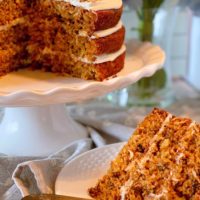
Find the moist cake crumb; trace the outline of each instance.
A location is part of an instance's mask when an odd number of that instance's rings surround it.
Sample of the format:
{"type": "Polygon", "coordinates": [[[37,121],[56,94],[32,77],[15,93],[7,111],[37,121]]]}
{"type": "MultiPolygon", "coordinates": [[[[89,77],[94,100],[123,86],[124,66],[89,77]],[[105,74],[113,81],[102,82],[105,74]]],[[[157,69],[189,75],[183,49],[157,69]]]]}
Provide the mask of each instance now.
{"type": "Polygon", "coordinates": [[[97,200],[112,199],[126,200],[130,199],[137,200],[157,200],[155,199],[164,200],[191,200],[200,200],[200,125],[188,118],[174,116],[166,111],[156,108],[140,123],[132,136],[113,161],[106,175],[100,179],[95,187],[89,189],[90,196],[97,200]]]}
{"type": "MultiPolygon", "coordinates": [[[[124,67],[125,49],[122,53],[125,33],[125,26],[121,26],[107,35],[102,37],[96,37],[96,32],[106,31],[118,27],[122,12],[122,6],[117,9],[100,10],[96,11],[88,10],[81,7],[74,6],[68,2],[52,0],[1,0],[0,3],[0,76],[16,70],[22,68],[41,69],[45,71],[49,71],[54,73],[67,74],[76,77],[101,81],[119,72],[124,67]],[[116,53],[115,59],[107,60],[96,63],[95,61],[103,55],[108,55],[116,53]]],[[[87,2],[96,2],[96,0],[87,0],[87,2]]]]}

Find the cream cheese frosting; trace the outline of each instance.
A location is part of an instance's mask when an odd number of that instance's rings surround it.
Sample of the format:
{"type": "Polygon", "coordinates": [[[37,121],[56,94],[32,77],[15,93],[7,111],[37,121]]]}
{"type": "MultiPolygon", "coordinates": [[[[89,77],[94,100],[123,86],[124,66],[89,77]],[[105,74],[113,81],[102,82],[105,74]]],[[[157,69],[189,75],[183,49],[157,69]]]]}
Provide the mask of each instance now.
{"type": "Polygon", "coordinates": [[[94,33],[91,37],[91,39],[93,39],[105,37],[110,35],[116,32],[121,29],[123,25],[121,19],[116,26],[109,29],[104,30],[100,31],[98,31],[94,32],[94,33]]]}
{"type": "MultiPolygon", "coordinates": [[[[126,50],[126,46],[124,44],[119,51],[109,54],[103,54],[99,56],[96,56],[96,60],[94,61],[90,61],[86,58],[75,58],[78,60],[88,64],[98,64],[107,62],[111,61],[111,62],[115,60],[118,57],[123,54],[126,50]]],[[[42,52],[42,54],[53,54],[57,52],[51,50],[50,48],[46,47],[45,47],[42,52]]]]}
{"type": "Polygon", "coordinates": [[[111,62],[115,60],[118,57],[123,54],[126,50],[126,46],[124,44],[119,51],[109,54],[105,54],[98,56],[96,56],[96,60],[94,61],[90,61],[86,58],[81,58],[77,59],[85,63],[92,64],[98,64],[107,62],[111,61],[111,62]]]}
{"type": "Polygon", "coordinates": [[[94,32],[92,36],[89,37],[86,32],[82,31],[79,31],[79,36],[88,37],[91,39],[95,39],[105,37],[110,35],[116,32],[121,29],[123,25],[121,20],[120,20],[117,25],[111,28],[104,30],[94,32]]]}
{"type": "Polygon", "coordinates": [[[125,185],[120,188],[120,194],[121,200],[125,200],[126,196],[127,193],[131,186],[132,186],[133,182],[130,178],[125,184],[125,185]]]}
{"type": "MultiPolygon", "coordinates": [[[[89,2],[82,2],[79,0],[64,0],[62,1],[68,2],[72,5],[74,6],[81,7],[87,10],[97,11],[102,10],[117,9],[121,8],[122,4],[122,0],[92,0],[89,2]]],[[[58,0],[60,1],[62,0],[58,0]]]]}

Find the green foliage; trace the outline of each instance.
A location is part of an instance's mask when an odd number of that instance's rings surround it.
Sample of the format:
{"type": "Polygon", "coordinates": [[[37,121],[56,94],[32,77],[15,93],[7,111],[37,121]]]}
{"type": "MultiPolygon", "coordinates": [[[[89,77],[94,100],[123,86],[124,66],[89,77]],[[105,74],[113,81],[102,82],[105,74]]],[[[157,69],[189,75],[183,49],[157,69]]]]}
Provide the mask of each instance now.
{"type": "Polygon", "coordinates": [[[142,79],[138,81],[137,85],[138,91],[136,94],[138,96],[143,99],[145,98],[149,98],[159,90],[165,87],[167,79],[167,77],[166,73],[164,69],[160,69],[151,77],[147,77],[142,79]]]}
{"type": "Polygon", "coordinates": [[[143,8],[141,9],[149,9],[160,8],[160,7],[164,1],[165,0],[143,0],[143,8]]]}
{"type": "Polygon", "coordinates": [[[143,0],[142,3],[142,7],[137,10],[137,15],[140,21],[139,34],[141,42],[142,41],[152,41],[154,27],[153,26],[153,22],[158,9],[159,9],[162,4],[163,4],[164,0],[143,0]]]}
{"type": "MultiPolygon", "coordinates": [[[[153,42],[154,21],[155,16],[158,10],[162,4],[163,4],[164,0],[143,0],[142,3],[142,7],[136,11],[138,17],[140,21],[139,26],[136,30],[138,31],[140,40],[143,41],[148,41],[153,42]]],[[[157,71],[152,77],[144,78],[139,81],[138,82],[137,86],[139,90],[137,95],[141,97],[142,98],[148,98],[155,94],[156,91],[165,87],[167,79],[166,73],[164,69],[160,69],[162,70],[157,71]]]]}
{"type": "Polygon", "coordinates": [[[159,9],[162,4],[163,4],[164,0],[143,0],[142,3],[142,7],[136,10],[138,18],[141,20],[145,20],[144,11],[147,10],[152,10],[152,17],[150,18],[154,18],[156,13],[156,10],[159,9]]]}

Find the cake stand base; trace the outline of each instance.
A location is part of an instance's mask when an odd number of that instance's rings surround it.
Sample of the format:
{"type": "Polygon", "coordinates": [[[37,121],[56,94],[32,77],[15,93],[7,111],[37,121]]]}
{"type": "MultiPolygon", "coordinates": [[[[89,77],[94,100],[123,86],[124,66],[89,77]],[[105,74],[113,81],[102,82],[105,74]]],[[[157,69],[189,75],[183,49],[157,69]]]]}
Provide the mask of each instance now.
{"type": "Polygon", "coordinates": [[[67,113],[64,104],[62,105],[56,105],[36,107],[28,107],[6,108],[4,114],[2,121],[0,125],[0,153],[2,153],[11,156],[46,156],[50,154],[59,150],[71,142],[79,139],[86,138],[88,135],[86,129],[80,125],[75,122],[67,113]]]}

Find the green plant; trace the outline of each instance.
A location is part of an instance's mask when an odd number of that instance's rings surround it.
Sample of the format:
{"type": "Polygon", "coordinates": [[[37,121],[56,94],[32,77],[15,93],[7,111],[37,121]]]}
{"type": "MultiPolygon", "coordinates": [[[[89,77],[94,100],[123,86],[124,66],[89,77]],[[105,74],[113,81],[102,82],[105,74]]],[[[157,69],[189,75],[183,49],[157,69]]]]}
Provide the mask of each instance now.
{"type": "MultiPolygon", "coordinates": [[[[139,25],[140,26],[135,29],[138,33],[140,41],[148,41],[153,42],[154,24],[154,20],[158,10],[161,6],[163,4],[164,0],[142,0],[141,2],[141,6],[137,7],[136,10],[137,15],[139,20],[139,25]]],[[[137,90],[136,95],[140,97],[141,98],[149,98],[154,95],[156,91],[165,87],[167,78],[166,73],[164,69],[160,69],[151,77],[141,79],[137,84],[137,90]]],[[[137,0],[132,0],[135,1],[137,0]]]]}

